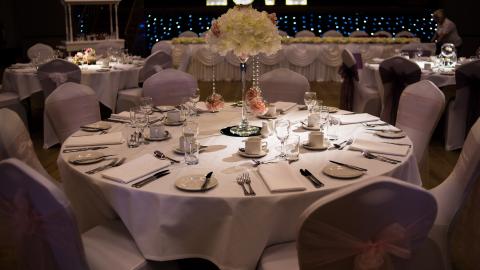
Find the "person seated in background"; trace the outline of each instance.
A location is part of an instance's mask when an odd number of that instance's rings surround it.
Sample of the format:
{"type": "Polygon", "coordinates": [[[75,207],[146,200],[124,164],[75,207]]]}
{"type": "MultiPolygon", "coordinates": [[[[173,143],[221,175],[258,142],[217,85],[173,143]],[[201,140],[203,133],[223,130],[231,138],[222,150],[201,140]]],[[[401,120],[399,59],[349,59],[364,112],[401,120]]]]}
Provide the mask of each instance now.
{"type": "Polygon", "coordinates": [[[459,50],[462,44],[462,39],[459,35],[455,23],[450,20],[446,18],[445,13],[443,9],[437,9],[433,14],[433,18],[437,23],[437,29],[432,39],[432,42],[435,42],[437,47],[437,54],[439,54],[441,46],[446,43],[453,43],[457,50],[457,55],[459,55],[459,50]]]}

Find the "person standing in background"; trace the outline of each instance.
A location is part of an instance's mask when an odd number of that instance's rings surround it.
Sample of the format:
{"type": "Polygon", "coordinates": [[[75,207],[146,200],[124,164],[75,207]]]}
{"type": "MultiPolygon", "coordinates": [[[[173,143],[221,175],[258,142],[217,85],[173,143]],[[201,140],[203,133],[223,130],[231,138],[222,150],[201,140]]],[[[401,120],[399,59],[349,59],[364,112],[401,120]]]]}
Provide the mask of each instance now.
{"type": "Polygon", "coordinates": [[[437,51],[439,55],[441,46],[446,43],[451,43],[455,46],[457,51],[457,55],[459,55],[459,51],[462,44],[462,39],[459,35],[455,23],[450,20],[446,18],[445,13],[443,9],[437,9],[433,14],[433,18],[437,23],[437,29],[431,41],[436,43],[437,51]]]}

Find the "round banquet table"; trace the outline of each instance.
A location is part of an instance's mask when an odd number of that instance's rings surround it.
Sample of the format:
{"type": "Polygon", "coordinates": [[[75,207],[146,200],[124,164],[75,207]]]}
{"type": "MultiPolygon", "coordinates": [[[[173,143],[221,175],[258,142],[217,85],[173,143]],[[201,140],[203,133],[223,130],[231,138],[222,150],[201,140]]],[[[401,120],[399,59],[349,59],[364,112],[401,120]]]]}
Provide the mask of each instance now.
{"type": "MultiPolygon", "coordinates": [[[[58,163],[65,190],[70,199],[81,230],[84,231],[108,219],[120,217],[133,237],[145,258],[160,261],[184,258],[203,258],[211,261],[222,269],[254,269],[265,247],[277,243],[295,240],[297,221],[301,213],[317,199],[338,189],[373,176],[388,175],[416,184],[421,183],[416,160],[411,149],[405,157],[393,157],[402,161],[396,165],[363,158],[360,152],[345,150],[311,151],[301,148],[300,160],[289,165],[297,172],[301,168],[307,168],[326,185],[316,189],[309,181],[298,174],[306,188],[304,191],[271,193],[264,183],[250,159],[237,155],[238,147],[243,147],[245,138],[231,137],[219,134],[219,129],[237,124],[240,118],[240,109],[228,105],[220,113],[203,113],[198,116],[200,127],[199,142],[210,147],[200,154],[199,165],[185,165],[181,155],[176,155],[172,150],[178,143],[183,127],[166,127],[173,137],[169,140],[151,143],[135,148],[128,148],[126,144],[112,145],[100,151],[130,160],[155,150],[160,150],[169,156],[181,160],[181,164],[169,166],[171,173],[139,189],[131,187],[132,183],[124,184],[102,178],[100,174],[88,175],[83,173],[108,162],[78,166],[66,162],[73,153],[59,154],[58,163]],[[204,174],[212,170],[220,184],[207,192],[185,192],[175,188],[174,181],[182,176],[199,173],[204,174]],[[352,180],[341,180],[328,177],[320,173],[329,160],[336,160],[369,169],[365,176],[352,180]],[[245,171],[249,171],[257,197],[244,196],[242,189],[235,181],[236,177],[245,171]]],[[[377,141],[390,141],[411,144],[410,138],[392,140],[376,137],[361,124],[341,125],[338,133],[340,138],[363,137],[377,141]]],[[[302,141],[308,140],[308,132],[300,127],[299,122],[306,117],[307,112],[294,108],[279,117],[288,119],[295,123],[291,132],[300,136],[302,141]]],[[[266,138],[270,151],[264,160],[278,155],[279,142],[274,135],[266,138]]],[[[111,132],[121,131],[126,139],[134,130],[121,123],[112,123],[111,132]]],[[[251,123],[260,126],[262,121],[251,116],[251,123]]]]}
{"type": "MultiPolygon", "coordinates": [[[[101,65],[86,65],[81,68],[81,83],[90,87],[94,90],[100,102],[109,108],[115,111],[116,100],[118,91],[124,89],[134,88],[138,87],[138,77],[141,67],[130,64],[111,64],[111,71],[101,71],[101,65]]],[[[21,100],[28,98],[34,93],[42,91],[35,68],[13,69],[6,68],[4,73],[2,91],[14,92],[18,94],[21,100]]]]}

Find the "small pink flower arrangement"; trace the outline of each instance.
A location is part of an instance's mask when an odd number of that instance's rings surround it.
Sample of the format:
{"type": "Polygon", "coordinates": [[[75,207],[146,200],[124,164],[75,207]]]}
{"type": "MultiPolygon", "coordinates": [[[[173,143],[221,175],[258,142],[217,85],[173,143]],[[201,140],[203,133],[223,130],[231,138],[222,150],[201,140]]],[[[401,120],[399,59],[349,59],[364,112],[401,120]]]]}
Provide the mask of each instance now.
{"type": "Polygon", "coordinates": [[[213,94],[206,98],[206,106],[211,112],[215,112],[218,111],[224,107],[224,102],[223,98],[220,94],[214,93],[213,94]]]}
{"type": "Polygon", "coordinates": [[[249,107],[253,114],[262,115],[266,113],[267,109],[267,106],[264,100],[261,96],[256,96],[258,97],[255,97],[250,100],[249,101],[249,107]]]}
{"type": "Polygon", "coordinates": [[[245,96],[246,101],[248,102],[254,98],[261,96],[261,90],[256,86],[252,86],[246,91],[245,96]]]}

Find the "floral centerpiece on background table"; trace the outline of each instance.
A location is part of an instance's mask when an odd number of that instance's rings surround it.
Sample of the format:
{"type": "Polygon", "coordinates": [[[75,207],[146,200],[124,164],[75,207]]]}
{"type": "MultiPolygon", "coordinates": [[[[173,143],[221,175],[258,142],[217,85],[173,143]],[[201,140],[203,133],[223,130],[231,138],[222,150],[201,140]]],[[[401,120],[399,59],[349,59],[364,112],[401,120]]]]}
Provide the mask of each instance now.
{"type": "MultiPolygon", "coordinates": [[[[242,119],[240,124],[236,127],[232,127],[231,132],[241,136],[247,136],[258,133],[259,127],[249,126],[246,116],[247,106],[245,81],[246,63],[249,57],[262,53],[269,55],[276,53],[281,47],[281,37],[276,26],[276,15],[258,11],[249,5],[239,5],[230,9],[220,17],[212,22],[212,26],[206,35],[206,42],[212,50],[224,56],[230,51],[239,59],[242,78],[242,119]]],[[[257,99],[254,104],[261,107],[257,99]]]]}
{"type": "Polygon", "coordinates": [[[81,52],[77,52],[73,58],[73,62],[76,64],[85,64],[92,65],[96,63],[96,53],[94,49],[92,48],[88,48],[81,52]]]}

